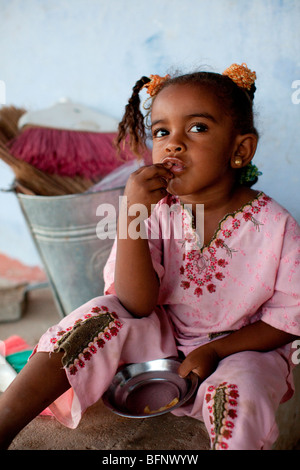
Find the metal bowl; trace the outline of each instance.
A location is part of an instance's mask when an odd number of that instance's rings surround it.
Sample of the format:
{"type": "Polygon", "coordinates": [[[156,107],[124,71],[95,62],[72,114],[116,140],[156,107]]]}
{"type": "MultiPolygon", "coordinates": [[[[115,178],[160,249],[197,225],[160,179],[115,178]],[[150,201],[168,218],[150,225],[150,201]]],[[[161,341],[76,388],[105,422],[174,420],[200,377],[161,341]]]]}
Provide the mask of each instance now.
{"type": "Polygon", "coordinates": [[[178,369],[181,362],[176,358],[167,358],[135,364],[130,364],[123,367],[118,371],[109,387],[102,398],[105,405],[115,413],[121,416],[135,418],[142,418],[158,416],[171,411],[187,402],[193,395],[198,385],[198,376],[191,372],[186,378],[181,378],[178,374],[178,369]]]}

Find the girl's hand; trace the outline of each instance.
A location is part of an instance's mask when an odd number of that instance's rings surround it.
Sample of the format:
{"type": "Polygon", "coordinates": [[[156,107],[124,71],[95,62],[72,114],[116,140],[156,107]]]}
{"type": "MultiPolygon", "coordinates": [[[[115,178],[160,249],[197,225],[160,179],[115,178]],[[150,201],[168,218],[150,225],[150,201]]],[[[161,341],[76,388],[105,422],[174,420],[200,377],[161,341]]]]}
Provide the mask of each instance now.
{"type": "Polygon", "coordinates": [[[271,326],[261,320],[259,320],[219,339],[217,339],[198,348],[193,351],[188,355],[180,366],[178,372],[184,378],[190,371],[194,371],[203,380],[213,373],[217,366],[219,361],[233,354],[244,351],[257,351],[266,352],[276,349],[297,339],[297,336],[291,334],[271,326]]]}
{"type": "Polygon", "coordinates": [[[218,365],[220,359],[217,353],[213,347],[213,343],[208,343],[194,350],[189,354],[187,356],[180,366],[178,372],[181,377],[185,377],[192,371],[198,375],[203,382],[206,378],[214,372],[218,365]]]}
{"type": "Polygon", "coordinates": [[[127,205],[128,209],[134,204],[143,204],[147,209],[150,216],[151,205],[156,203],[167,195],[167,189],[168,182],[173,176],[172,172],[165,166],[158,164],[154,164],[156,165],[144,166],[131,174],[126,185],[124,194],[127,198],[127,205]]]}

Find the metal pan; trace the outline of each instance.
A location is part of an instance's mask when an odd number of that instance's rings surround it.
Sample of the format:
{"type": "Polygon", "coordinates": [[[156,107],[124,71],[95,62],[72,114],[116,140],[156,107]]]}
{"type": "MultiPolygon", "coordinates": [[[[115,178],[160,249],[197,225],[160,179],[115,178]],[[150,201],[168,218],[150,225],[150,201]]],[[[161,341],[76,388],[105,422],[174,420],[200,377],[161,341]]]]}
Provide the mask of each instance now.
{"type": "Polygon", "coordinates": [[[102,398],[105,405],[115,413],[121,416],[135,418],[144,418],[157,416],[171,411],[187,402],[195,392],[198,385],[198,376],[191,372],[186,378],[181,378],[177,372],[180,364],[180,360],[176,358],[167,358],[135,364],[130,364],[123,367],[118,371],[109,387],[102,398]]]}

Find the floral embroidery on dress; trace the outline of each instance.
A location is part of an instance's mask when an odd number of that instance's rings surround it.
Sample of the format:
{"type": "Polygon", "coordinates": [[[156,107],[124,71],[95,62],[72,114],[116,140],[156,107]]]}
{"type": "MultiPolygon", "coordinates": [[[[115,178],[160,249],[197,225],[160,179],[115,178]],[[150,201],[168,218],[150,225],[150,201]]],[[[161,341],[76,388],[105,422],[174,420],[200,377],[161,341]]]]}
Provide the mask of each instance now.
{"type": "Polygon", "coordinates": [[[238,399],[239,395],[237,385],[224,382],[216,387],[212,385],[208,387],[205,398],[209,414],[211,426],[210,432],[211,436],[212,448],[214,450],[219,449],[223,449],[225,450],[229,448],[228,440],[231,438],[235,425],[234,421],[237,416],[238,399]]]}
{"type": "Polygon", "coordinates": [[[90,313],[83,315],[83,317],[75,321],[73,325],[56,333],[56,336],[52,337],[50,341],[55,345],[54,350],[65,352],[62,362],[65,367],[68,367],[71,375],[75,375],[81,368],[85,367],[85,362],[91,360],[94,354],[105,346],[106,342],[111,340],[115,336],[116,336],[123,325],[115,312],[110,312],[106,306],[96,307],[91,308],[90,313]]]}
{"type": "Polygon", "coordinates": [[[253,223],[258,232],[261,224],[253,215],[258,214],[261,210],[271,199],[263,193],[260,193],[252,202],[247,204],[237,211],[231,214],[226,215],[221,221],[209,245],[202,246],[200,238],[193,226],[193,222],[191,214],[187,211],[183,211],[183,221],[185,253],[183,255],[183,263],[180,268],[180,275],[184,277],[180,285],[185,290],[194,288],[193,294],[199,297],[204,294],[204,289],[211,293],[216,291],[218,282],[222,282],[225,279],[224,268],[229,264],[225,257],[231,258],[233,253],[238,251],[230,247],[230,239],[234,231],[238,231],[241,226],[241,221],[238,217],[240,213],[244,221],[253,223]],[[222,249],[224,254],[221,258],[217,256],[217,249],[222,249]],[[232,218],[231,223],[225,228],[223,224],[232,218]]]}

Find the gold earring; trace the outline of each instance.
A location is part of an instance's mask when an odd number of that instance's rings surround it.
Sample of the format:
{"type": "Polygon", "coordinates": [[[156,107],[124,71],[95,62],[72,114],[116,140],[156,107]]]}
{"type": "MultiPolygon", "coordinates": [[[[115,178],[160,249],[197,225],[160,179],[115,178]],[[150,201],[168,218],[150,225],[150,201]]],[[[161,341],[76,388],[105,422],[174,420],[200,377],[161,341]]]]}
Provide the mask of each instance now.
{"type": "Polygon", "coordinates": [[[242,157],[238,156],[236,156],[234,160],[234,164],[237,166],[241,166],[243,162],[242,157]]]}

